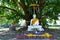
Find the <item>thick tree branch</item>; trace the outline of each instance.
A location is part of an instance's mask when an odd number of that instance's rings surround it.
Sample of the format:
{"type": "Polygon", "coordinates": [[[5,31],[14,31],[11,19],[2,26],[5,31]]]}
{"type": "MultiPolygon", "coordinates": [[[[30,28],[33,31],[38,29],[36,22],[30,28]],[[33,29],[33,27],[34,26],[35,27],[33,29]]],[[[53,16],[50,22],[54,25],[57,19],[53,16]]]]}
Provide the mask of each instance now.
{"type": "Polygon", "coordinates": [[[0,6],[0,8],[4,8],[5,10],[5,8],[11,10],[15,12],[17,12],[17,10],[4,6],[0,6]]]}
{"type": "Polygon", "coordinates": [[[44,4],[44,0],[40,0],[39,5],[40,5],[40,9],[44,4]]]}
{"type": "Polygon", "coordinates": [[[22,8],[24,11],[25,13],[26,9],[26,5],[20,1],[20,2],[16,0],[13,0],[13,2],[14,2],[21,7],[22,7],[22,8]]]}
{"type": "Polygon", "coordinates": [[[23,9],[24,11],[26,7],[26,5],[20,2],[18,2],[19,4],[23,9]]]}

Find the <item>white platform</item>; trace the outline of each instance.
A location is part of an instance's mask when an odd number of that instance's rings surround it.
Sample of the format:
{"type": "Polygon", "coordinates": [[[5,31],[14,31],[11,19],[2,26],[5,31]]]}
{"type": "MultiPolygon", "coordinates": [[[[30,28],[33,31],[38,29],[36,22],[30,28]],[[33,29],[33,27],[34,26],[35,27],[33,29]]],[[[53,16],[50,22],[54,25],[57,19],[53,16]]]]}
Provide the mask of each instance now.
{"type": "Polygon", "coordinates": [[[41,25],[36,26],[30,25],[32,26],[28,26],[28,31],[34,31],[32,29],[36,28],[37,29],[40,31],[44,31],[44,30],[41,25]]]}

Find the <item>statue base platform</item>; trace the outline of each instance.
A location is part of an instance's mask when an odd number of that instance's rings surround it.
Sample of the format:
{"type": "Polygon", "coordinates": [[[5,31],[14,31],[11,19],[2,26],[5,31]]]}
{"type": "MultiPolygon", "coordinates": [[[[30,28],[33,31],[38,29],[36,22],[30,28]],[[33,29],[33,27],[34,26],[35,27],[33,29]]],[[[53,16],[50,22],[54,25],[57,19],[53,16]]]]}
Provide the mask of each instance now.
{"type": "Polygon", "coordinates": [[[44,30],[41,25],[30,25],[29,27],[28,25],[28,30],[26,31],[34,31],[32,30],[44,31],[44,30]]]}
{"type": "Polygon", "coordinates": [[[12,40],[57,40],[55,39],[22,39],[12,38],[14,39],[9,39],[12,40]]]}
{"type": "Polygon", "coordinates": [[[34,31],[28,31],[30,32],[26,31],[28,32],[19,33],[16,37],[16,39],[25,40],[55,40],[56,36],[54,34],[50,34],[53,36],[48,37],[44,36],[46,37],[40,36],[38,35],[45,34],[45,32],[39,32],[35,33],[34,31]],[[32,35],[28,36],[30,35],[27,36],[26,34],[35,34],[35,36],[30,36],[32,35]]]}

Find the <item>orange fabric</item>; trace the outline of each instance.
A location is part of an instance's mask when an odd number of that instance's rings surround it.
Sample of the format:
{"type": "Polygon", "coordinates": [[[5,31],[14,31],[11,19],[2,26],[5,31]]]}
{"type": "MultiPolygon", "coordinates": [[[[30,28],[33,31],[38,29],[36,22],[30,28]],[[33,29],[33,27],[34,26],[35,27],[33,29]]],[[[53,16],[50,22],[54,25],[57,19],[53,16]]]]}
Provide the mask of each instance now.
{"type": "Polygon", "coordinates": [[[34,23],[39,19],[35,18],[32,20],[32,24],[36,24],[34,23]]]}

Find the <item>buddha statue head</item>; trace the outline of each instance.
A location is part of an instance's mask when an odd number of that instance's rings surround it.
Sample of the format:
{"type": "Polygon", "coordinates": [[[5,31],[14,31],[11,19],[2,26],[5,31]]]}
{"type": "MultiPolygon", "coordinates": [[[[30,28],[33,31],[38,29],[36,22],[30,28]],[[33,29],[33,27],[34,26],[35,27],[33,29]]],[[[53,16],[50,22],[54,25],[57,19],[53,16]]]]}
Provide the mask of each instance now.
{"type": "Polygon", "coordinates": [[[33,18],[36,18],[36,14],[33,14],[33,18]]]}

